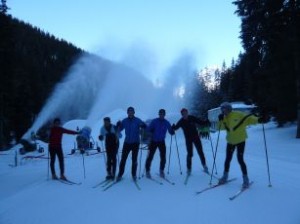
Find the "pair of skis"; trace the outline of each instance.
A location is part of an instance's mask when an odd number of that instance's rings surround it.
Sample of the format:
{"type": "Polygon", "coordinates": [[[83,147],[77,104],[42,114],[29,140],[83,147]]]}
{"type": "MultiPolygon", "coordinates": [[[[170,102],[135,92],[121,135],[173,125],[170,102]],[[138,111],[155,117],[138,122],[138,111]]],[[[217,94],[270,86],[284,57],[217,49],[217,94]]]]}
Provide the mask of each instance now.
{"type": "Polygon", "coordinates": [[[67,179],[68,180],[58,179],[56,180],[64,184],[69,185],[80,185],[83,183],[79,182],[75,182],[67,179]]]}
{"type": "MultiPolygon", "coordinates": [[[[93,188],[98,188],[96,187],[101,186],[103,187],[103,191],[106,191],[117,184],[121,182],[121,180],[115,181],[112,180],[108,181],[106,181],[106,180],[102,182],[102,184],[100,183],[94,186],[93,188]]],[[[138,190],[142,190],[141,189],[138,183],[137,184],[137,180],[133,180],[134,185],[135,185],[138,190]]]]}
{"type": "Polygon", "coordinates": [[[162,181],[157,180],[158,179],[156,179],[152,177],[148,178],[150,177],[145,177],[148,179],[160,185],[163,185],[163,182],[161,182],[164,181],[167,183],[168,183],[172,185],[175,185],[175,182],[173,182],[167,178],[165,177],[163,177],[158,174],[156,174],[162,181]]]}
{"type": "MultiPolygon", "coordinates": [[[[214,189],[218,187],[223,186],[231,182],[236,180],[238,178],[233,178],[231,179],[230,179],[226,182],[225,183],[221,183],[215,184],[201,190],[196,192],[196,195],[202,194],[204,192],[214,189]]],[[[229,200],[231,200],[231,201],[235,199],[240,196],[243,192],[250,188],[251,186],[254,182],[252,180],[252,183],[251,181],[247,187],[242,187],[234,194],[230,197],[229,196],[229,200]]]]}
{"type": "Polygon", "coordinates": [[[93,188],[97,188],[101,186],[101,187],[105,187],[114,181],[111,179],[106,179],[102,181],[92,187],[93,188]]]}
{"type": "MultiPolygon", "coordinates": [[[[187,185],[190,177],[191,175],[192,174],[187,174],[184,181],[184,185],[187,185]]],[[[203,171],[204,173],[210,176],[212,175],[208,172],[203,171]]],[[[213,175],[212,176],[213,178],[218,179],[219,179],[217,176],[213,175]]]]}
{"type": "MultiPolygon", "coordinates": [[[[93,188],[97,188],[97,187],[101,186],[103,187],[103,191],[106,191],[112,187],[120,182],[121,182],[121,180],[117,181],[109,180],[105,180],[99,183],[94,186],[93,187],[93,188]]],[[[161,179],[168,183],[172,185],[175,185],[175,183],[171,181],[167,178],[165,177],[161,177],[158,175],[161,179]]],[[[164,184],[160,181],[153,178],[146,178],[160,185],[164,184]]],[[[135,185],[138,190],[141,190],[141,188],[138,183],[137,180],[133,180],[134,185],[135,185]]]]}

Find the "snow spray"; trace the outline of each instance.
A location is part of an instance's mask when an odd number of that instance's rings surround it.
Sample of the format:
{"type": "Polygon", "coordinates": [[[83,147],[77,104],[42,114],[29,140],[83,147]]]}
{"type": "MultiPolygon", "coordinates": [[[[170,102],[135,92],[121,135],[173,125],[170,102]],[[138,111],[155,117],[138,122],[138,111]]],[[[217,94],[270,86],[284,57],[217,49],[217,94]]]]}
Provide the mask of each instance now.
{"type": "Polygon", "coordinates": [[[47,122],[55,117],[59,117],[63,120],[78,119],[87,119],[86,125],[91,127],[106,114],[117,109],[121,109],[125,110],[129,106],[134,106],[139,113],[146,114],[151,118],[156,117],[157,112],[160,108],[164,108],[169,112],[173,113],[178,112],[183,102],[180,90],[184,87],[184,81],[194,68],[192,55],[187,54],[183,54],[167,69],[160,73],[159,77],[156,72],[155,76],[160,78],[159,85],[155,85],[153,71],[153,59],[149,65],[147,54],[140,58],[143,49],[136,50],[129,49],[132,54],[127,52],[124,58],[118,62],[114,62],[102,59],[96,56],[88,55],[83,55],[70,69],[63,81],[57,84],[52,94],[41,111],[30,129],[24,134],[23,139],[30,139],[30,132],[36,132],[47,122]]]}

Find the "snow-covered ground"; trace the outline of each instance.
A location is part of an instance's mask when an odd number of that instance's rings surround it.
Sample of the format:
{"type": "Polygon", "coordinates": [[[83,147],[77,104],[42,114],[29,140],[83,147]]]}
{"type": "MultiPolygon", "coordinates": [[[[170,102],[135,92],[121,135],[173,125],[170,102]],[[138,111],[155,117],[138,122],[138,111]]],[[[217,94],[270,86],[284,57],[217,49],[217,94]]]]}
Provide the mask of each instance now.
{"type": "MultiPolygon", "coordinates": [[[[120,224],[124,223],[137,224],[155,224],[159,223],[186,224],[198,223],[211,224],[263,224],[267,223],[278,224],[300,224],[300,218],[299,208],[300,202],[300,140],[295,138],[296,126],[292,125],[279,129],[272,123],[265,126],[271,176],[272,187],[268,187],[268,177],[262,129],[261,125],[250,127],[248,131],[249,136],[246,146],[245,159],[248,166],[249,178],[254,181],[252,187],[235,200],[230,202],[229,197],[239,189],[242,183],[241,172],[235,157],[232,159],[230,176],[239,178],[236,181],[196,196],[195,192],[209,186],[210,177],[202,172],[198,155],[194,153],[193,164],[193,173],[187,185],[183,185],[186,168],[185,159],[186,153],[184,139],[181,131],[176,132],[183,175],[180,174],[175,144],[173,139],[170,168],[168,178],[177,184],[171,185],[165,182],[161,185],[144,178],[138,181],[141,191],[136,188],[130,177],[131,157],[128,158],[123,181],[104,192],[101,187],[91,188],[106,177],[104,159],[102,154],[84,156],[86,177],[84,180],[83,157],[79,154],[67,155],[73,146],[75,140],[74,136],[65,137],[63,143],[65,154],[66,176],[71,180],[83,183],[79,185],[68,185],[47,179],[48,167],[48,159],[24,159],[18,154],[19,166],[10,168],[9,164],[14,164],[15,151],[1,152],[0,159],[0,224],[63,224],[67,223],[78,224],[84,223],[91,224],[101,223],[120,224]]],[[[225,154],[225,133],[221,132],[216,163],[219,177],[222,173],[225,154]]],[[[212,167],[212,150],[210,141],[202,140],[208,164],[212,167]]],[[[152,174],[158,172],[159,156],[157,151],[152,164],[152,174]]],[[[84,121],[73,121],[65,125],[70,128],[83,125],[84,121]]],[[[101,121],[96,128],[92,129],[96,141],[101,121]]],[[[142,172],[147,151],[142,151],[142,172]]],[[[213,133],[212,140],[215,148],[218,133],[213,133]]],[[[170,136],[166,140],[169,155],[170,136]]]]}

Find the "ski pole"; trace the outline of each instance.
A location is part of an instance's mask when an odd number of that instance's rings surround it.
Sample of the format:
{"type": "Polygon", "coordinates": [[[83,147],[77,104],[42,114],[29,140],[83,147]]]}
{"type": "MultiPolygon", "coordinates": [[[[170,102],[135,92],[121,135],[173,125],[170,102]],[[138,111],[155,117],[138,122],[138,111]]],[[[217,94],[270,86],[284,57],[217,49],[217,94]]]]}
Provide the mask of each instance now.
{"type": "Polygon", "coordinates": [[[181,163],[180,160],[178,146],[177,141],[176,134],[174,134],[175,138],[176,147],[177,151],[177,155],[179,164],[180,174],[182,175],[181,163]]]}
{"type": "Polygon", "coordinates": [[[139,148],[140,152],[139,167],[139,179],[141,179],[141,171],[142,157],[142,144],[144,133],[144,129],[142,129],[141,132],[140,140],[140,144],[139,148]]]}
{"type": "Polygon", "coordinates": [[[266,159],[267,167],[268,177],[269,185],[267,186],[272,187],[270,175],[270,171],[268,157],[268,153],[266,140],[265,131],[264,125],[262,122],[263,133],[264,143],[265,151],[266,159]]]}
{"type": "MultiPolygon", "coordinates": [[[[146,170],[146,166],[144,166],[143,172],[141,177],[140,178],[140,179],[145,176],[146,170]]],[[[148,150],[147,157],[145,157],[148,158],[150,151],[151,150],[148,150]]],[[[147,163],[147,159],[146,158],[146,160],[147,163]]],[[[149,147],[147,148],[149,149],[149,147]]]]}
{"type": "Polygon", "coordinates": [[[141,169],[142,155],[142,149],[140,145],[140,153],[139,166],[139,180],[141,177],[141,169]]]}
{"type": "Polygon", "coordinates": [[[84,179],[86,179],[85,165],[84,154],[82,153],[83,169],[84,173],[84,179]]]}
{"type": "MultiPolygon", "coordinates": [[[[210,141],[212,153],[212,154],[214,158],[214,154],[213,145],[210,133],[209,132],[209,136],[208,136],[210,141]]],[[[216,164],[214,164],[215,166],[215,173],[217,176],[218,173],[216,164]]]]}
{"type": "Polygon", "coordinates": [[[47,173],[47,180],[51,179],[49,177],[49,173],[50,159],[50,152],[48,147],[48,160],[47,173]]]}
{"type": "Polygon", "coordinates": [[[172,141],[173,136],[171,135],[170,143],[169,154],[168,168],[168,170],[167,174],[169,174],[170,163],[171,155],[172,141]]]}
{"type": "Polygon", "coordinates": [[[101,141],[103,152],[103,157],[104,161],[105,169],[107,168],[107,163],[106,154],[106,150],[104,150],[104,145],[103,141],[101,141]]]}
{"type": "Polygon", "coordinates": [[[212,183],[212,180],[214,169],[216,165],[216,158],[218,147],[220,133],[221,127],[219,124],[219,127],[217,139],[215,152],[213,158],[213,166],[211,174],[210,181],[209,185],[213,184],[212,183]]]}

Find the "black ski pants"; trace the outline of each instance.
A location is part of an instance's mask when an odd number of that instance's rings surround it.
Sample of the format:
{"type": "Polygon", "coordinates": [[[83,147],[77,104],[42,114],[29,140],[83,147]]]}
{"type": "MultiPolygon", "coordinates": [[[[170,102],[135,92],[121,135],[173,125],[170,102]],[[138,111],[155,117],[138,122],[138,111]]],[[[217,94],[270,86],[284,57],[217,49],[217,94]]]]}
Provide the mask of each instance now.
{"type": "Polygon", "coordinates": [[[117,158],[118,147],[116,146],[112,146],[114,147],[106,147],[107,163],[106,161],[107,174],[110,175],[115,176],[116,172],[117,158]]]}
{"type": "Polygon", "coordinates": [[[191,138],[186,139],[187,158],[187,169],[190,170],[191,170],[192,166],[193,148],[193,144],[195,145],[196,149],[201,161],[202,166],[206,166],[206,161],[205,156],[203,150],[202,144],[200,139],[197,135],[197,137],[191,138]]]}
{"type": "Polygon", "coordinates": [[[124,142],[122,151],[122,155],[119,167],[119,170],[118,177],[122,177],[124,173],[126,162],[127,159],[130,152],[132,152],[132,164],[131,171],[132,177],[136,177],[137,169],[138,161],[137,163],[139,147],[139,143],[128,143],[124,142]]]}
{"type": "Polygon", "coordinates": [[[52,175],[56,175],[55,168],[55,164],[56,156],[58,157],[60,170],[60,174],[63,175],[64,175],[64,157],[61,145],[51,145],[53,146],[49,146],[50,160],[50,166],[52,175]]]}
{"type": "Polygon", "coordinates": [[[227,143],[226,152],[226,157],[224,167],[224,172],[228,173],[230,168],[230,163],[232,159],[235,148],[237,148],[237,159],[241,168],[243,175],[247,175],[247,167],[244,161],[245,141],[235,145],[227,143]]]}
{"type": "Polygon", "coordinates": [[[160,155],[160,170],[164,170],[166,162],[166,148],[165,141],[156,142],[152,141],[151,141],[149,145],[149,151],[148,156],[146,160],[146,164],[145,166],[146,172],[149,172],[150,170],[151,164],[155,153],[157,148],[159,149],[160,155]]]}

